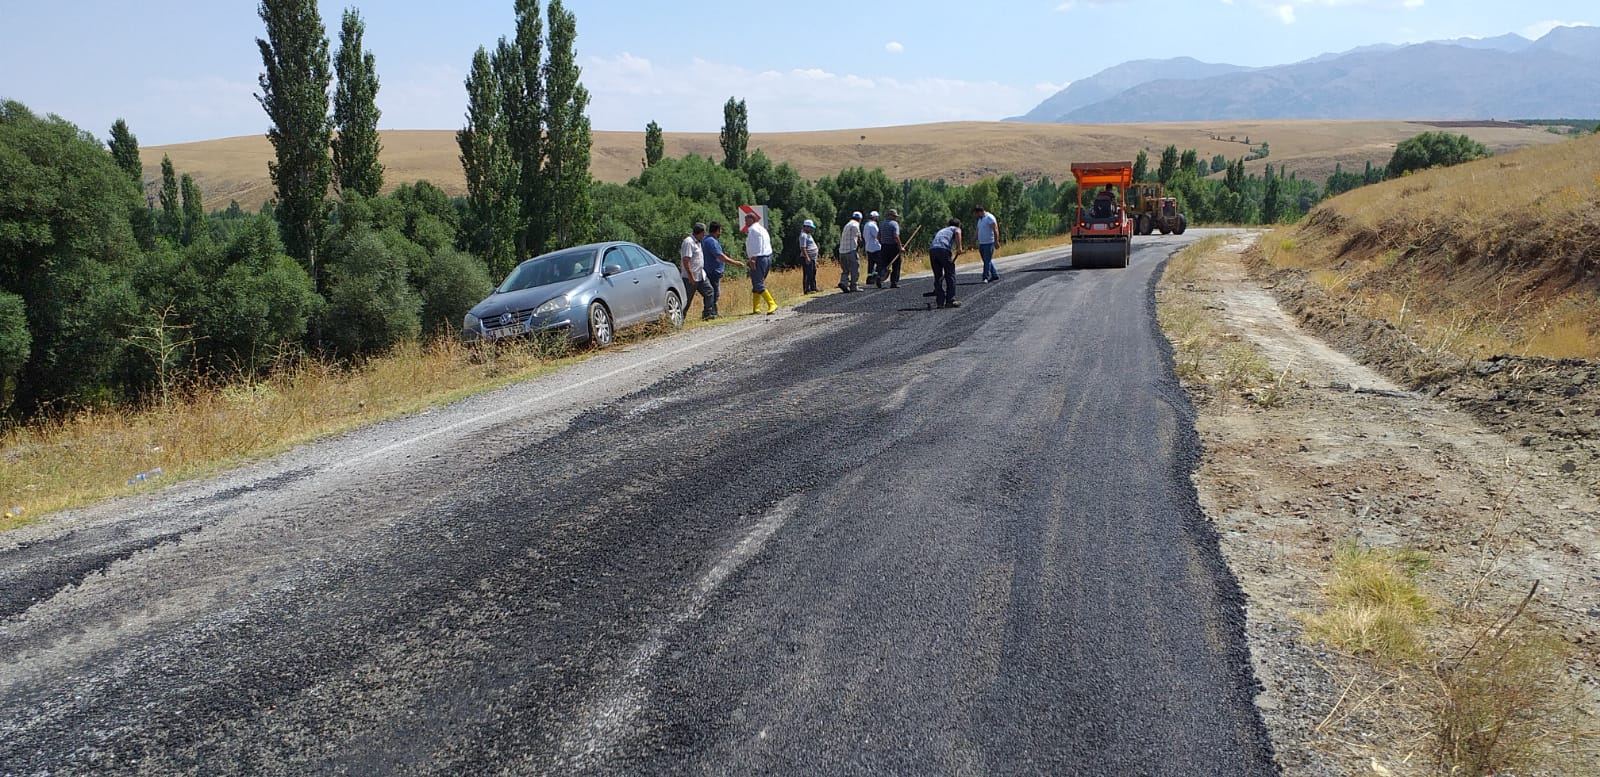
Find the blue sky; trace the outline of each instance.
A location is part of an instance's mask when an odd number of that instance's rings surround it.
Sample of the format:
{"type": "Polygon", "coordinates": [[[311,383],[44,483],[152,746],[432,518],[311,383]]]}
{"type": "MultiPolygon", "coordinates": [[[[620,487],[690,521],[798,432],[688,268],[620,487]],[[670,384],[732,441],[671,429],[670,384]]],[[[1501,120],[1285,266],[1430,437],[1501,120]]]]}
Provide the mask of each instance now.
{"type": "MultiPolygon", "coordinates": [[[[1358,46],[1517,32],[1532,38],[1561,23],[1600,24],[1600,5],[1591,0],[1079,0],[910,1],[758,3],[567,0],[579,21],[578,53],[593,100],[590,117],[596,130],[637,130],[653,119],[669,131],[716,131],[728,96],[746,98],[755,132],[881,126],[947,120],[992,120],[1022,113],[1067,83],[1128,59],[1181,56],[1253,66],[1281,64],[1358,46]]],[[[101,138],[121,116],[146,146],[265,132],[268,122],[254,99],[261,62],[253,40],[263,32],[253,0],[62,0],[0,0],[0,98],[20,100],[38,113],[56,113],[101,138]]],[[[341,11],[355,4],[367,22],[366,46],[377,58],[384,129],[456,129],[466,104],[462,82],[474,50],[512,32],[512,0],[359,0],[320,3],[334,44],[341,11]]]]}

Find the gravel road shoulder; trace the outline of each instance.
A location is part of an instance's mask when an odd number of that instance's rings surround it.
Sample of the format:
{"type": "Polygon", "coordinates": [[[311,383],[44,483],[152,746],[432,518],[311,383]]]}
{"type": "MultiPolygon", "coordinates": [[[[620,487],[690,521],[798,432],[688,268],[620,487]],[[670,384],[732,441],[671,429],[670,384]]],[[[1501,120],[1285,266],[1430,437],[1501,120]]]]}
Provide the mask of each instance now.
{"type": "MultiPolygon", "coordinates": [[[[1223,343],[1246,346],[1264,360],[1273,375],[1268,387],[1230,393],[1199,382],[1185,383],[1196,401],[1206,457],[1194,477],[1203,507],[1221,535],[1221,547],[1249,600],[1247,629],[1256,673],[1266,689],[1257,702],[1268,725],[1280,765],[1287,775],[1428,774],[1433,767],[1431,721],[1403,686],[1426,682],[1347,656],[1306,639],[1302,617],[1324,605],[1322,589],[1336,544],[1342,540],[1425,552],[1430,560],[1421,585],[1448,606],[1482,611],[1486,618],[1513,608],[1536,579],[1543,584],[1530,612],[1570,647],[1569,678],[1581,696],[1575,711],[1595,728],[1600,656],[1600,507],[1586,469],[1573,466],[1572,447],[1531,444],[1512,429],[1496,430],[1451,400],[1453,394],[1479,394],[1451,386],[1416,393],[1299,328],[1263,280],[1252,276],[1242,255],[1256,236],[1239,235],[1161,283],[1159,302],[1204,311],[1223,343]]],[[[1581,394],[1572,394],[1556,418],[1586,418],[1594,414],[1581,394]]]]}

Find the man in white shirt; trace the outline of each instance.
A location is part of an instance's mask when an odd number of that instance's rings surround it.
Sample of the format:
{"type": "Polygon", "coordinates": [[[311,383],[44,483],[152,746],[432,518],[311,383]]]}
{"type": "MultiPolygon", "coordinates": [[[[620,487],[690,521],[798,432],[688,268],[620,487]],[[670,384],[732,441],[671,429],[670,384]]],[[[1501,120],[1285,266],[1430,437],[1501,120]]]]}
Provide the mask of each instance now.
{"type": "Polygon", "coordinates": [[[860,252],[862,240],[861,217],[860,212],[854,212],[842,230],[838,250],[838,257],[841,267],[841,277],[838,286],[845,293],[856,292],[860,267],[860,252]]]}
{"type": "Polygon", "coordinates": [[[768,306],[767,315],[773,315],[777,307],[775,300],[766,287],[766,278],[770,269],[773,256],[773,250],[771,240],[767,230],[760,222],[760,217],[754,213],[747,212],[744,216],[748,269],[752,287],[752,315],[759,313],[761,304],[764,300],[768,306]]]}
{"type": "Polygon", "coordinates": [[[878,221],[880,216],[877,211],[872,211],[867,215],[867,220],[862,227],[863,242],[867,260],[866,267],[869,278],[868,283],[872,283],[872,276],[877,275],[879,263],[882,257],[882,247],[879,239],[880,229],[878,221]]]}
{"type": "Polygon", "coordinates": [[[703,249],[702,245],[707,229],[705,224],[697,222],[693,226],[691,236],[685,238],[680,247],[681,273],[683,277],[686,296],[683,305],[685,316],[697,290],[702,298],[702,319],[709,320],[717,316],[714,294],[705,269],[703,249]]]}
{"type": "Polygon", "coordinates": [[[803,278],[803,294],[817,293],[818,289],[816,284],[817,264],[820,257],[820,248],[813,235],[815,228],[815,223],[809,219],[805,219],[802,224],[802,230],[797,240],[802,260],[803,278]]]}

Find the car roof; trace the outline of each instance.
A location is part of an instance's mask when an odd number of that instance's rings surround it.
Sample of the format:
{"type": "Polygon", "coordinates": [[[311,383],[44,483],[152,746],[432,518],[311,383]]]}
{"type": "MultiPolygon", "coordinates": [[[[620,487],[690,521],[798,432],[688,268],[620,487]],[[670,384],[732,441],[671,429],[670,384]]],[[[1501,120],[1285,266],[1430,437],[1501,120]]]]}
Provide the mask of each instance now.
{"type": "Polygon", "coordinates": [[[586,251],[596,253],[606,248],[625,245],[638,245],[629,241],[604,241],[555,249],[522,261],[528,261],[562,253],[586,251]]]}

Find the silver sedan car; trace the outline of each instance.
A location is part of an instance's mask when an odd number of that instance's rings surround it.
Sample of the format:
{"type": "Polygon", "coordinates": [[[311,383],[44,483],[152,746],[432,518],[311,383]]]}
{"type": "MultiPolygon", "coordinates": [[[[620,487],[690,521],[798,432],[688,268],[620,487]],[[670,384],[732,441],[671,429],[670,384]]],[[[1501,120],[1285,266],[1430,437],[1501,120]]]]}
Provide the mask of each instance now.
{"type": "Polygon", "coordinates": [[[471,309],[463,321],[463,337],[469,341],[493,341],[535,333],[565,331],[572,340],[606,347],[612,343],[617,329],[664,319],[675,328],[684,325],[684,287],[677,267],[662,260],[640,246],[627,242],[606,242],[565,249],[524,261],[513,270],[489,297],[471,309]]]}

